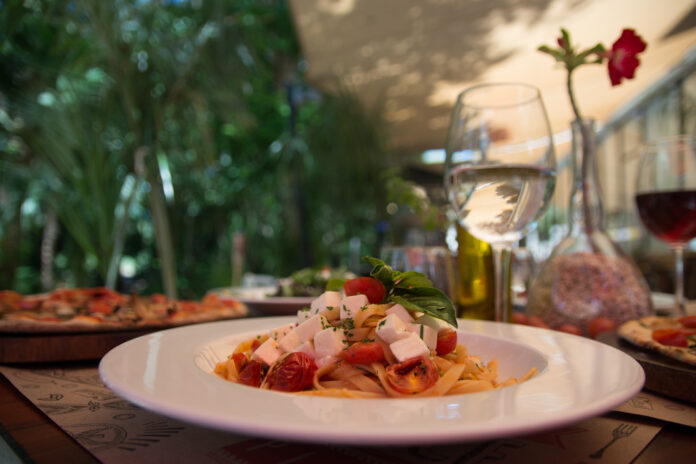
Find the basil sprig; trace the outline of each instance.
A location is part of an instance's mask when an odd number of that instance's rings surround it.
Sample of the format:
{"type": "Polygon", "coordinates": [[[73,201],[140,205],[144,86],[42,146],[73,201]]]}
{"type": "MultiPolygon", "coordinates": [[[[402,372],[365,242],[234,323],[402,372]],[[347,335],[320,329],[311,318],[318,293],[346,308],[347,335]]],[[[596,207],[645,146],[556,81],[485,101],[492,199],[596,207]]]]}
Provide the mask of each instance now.
{"type": "Polygon", "coordinates": [[[421,312],[442,320],[456,327],[458,326],[453,305],[449,298],[441,291],[434,287],[431,281],[424,274],[413,271],[402,272],[394,270],[382,260],[367,256],[363,258],[374,266],[369,275],[381,282],[385,286],[386,292],[385,300],[400,304],[409,310],[421,312]]]}

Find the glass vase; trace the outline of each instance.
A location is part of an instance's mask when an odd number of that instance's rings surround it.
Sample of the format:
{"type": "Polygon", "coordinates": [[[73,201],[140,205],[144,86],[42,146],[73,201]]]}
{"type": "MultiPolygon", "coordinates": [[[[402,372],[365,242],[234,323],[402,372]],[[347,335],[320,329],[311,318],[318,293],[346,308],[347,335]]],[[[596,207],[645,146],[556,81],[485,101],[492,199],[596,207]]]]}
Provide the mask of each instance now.
{"type": "Polygon", "coordinates": [[[596,135],[593,120],[575,121],[572,125],[572,140],[573,186],[570,199],[568,233],[554,249],[534,280],[530,289],[527,311],[530,315],[540,316],[547,324],[556,329],[565,324],[572,324],[588,335],[590,322],[599,317],[609,318],[617,325],[629,320],[651,314],[652,308],[649,288],[642,274],[632,260],[609,236],[604,229],[601,196],[597,168],[596,135]]]}

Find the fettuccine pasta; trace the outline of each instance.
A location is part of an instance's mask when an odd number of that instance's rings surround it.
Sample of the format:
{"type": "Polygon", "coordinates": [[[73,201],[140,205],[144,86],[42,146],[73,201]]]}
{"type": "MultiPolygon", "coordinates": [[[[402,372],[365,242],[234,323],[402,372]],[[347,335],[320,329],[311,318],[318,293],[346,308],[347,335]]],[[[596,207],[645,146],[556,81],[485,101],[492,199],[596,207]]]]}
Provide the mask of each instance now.
{"type": "Polygon", "coordinates": [[[457,332],[448,324],[430,316],[407,310],[400,304],[370,304],[364,295],[344,296],[337,292],[326,292],[313,302],[311,307],[299,312],[297,321],[240,343],[229,357],[215,366],[214,373],[229,381],[260,388],[308,395],[351,398],[398,398],[452,395],[479,392],[510,386],[529,379],[537,373],[534,367],[521,377],[499,379],[497,360],[484,363],[479,356],[468,353],[466,347],[457,343],[457,332]]]}

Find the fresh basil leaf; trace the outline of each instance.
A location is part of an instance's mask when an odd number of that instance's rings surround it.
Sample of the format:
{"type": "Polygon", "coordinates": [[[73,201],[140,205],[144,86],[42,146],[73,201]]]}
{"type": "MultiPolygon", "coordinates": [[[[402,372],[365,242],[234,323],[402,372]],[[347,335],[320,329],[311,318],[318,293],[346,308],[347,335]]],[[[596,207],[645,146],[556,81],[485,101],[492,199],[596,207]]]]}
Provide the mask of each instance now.
{"type": "Polygon", "coordinates": [[[371,263],[373,267],[372,271],[370,272],[370,276],[380,281],[384,285],[387,292],[388,293],[394,285],[394,274],[399,274],[383,261],[379,259],[370,257],[365,257],[364,259],[371,263]]]}
{"type": "Polygon", "coordinates": [[[443,320],[456,327],[458,326],[453,305],[447,296],[439,290],[433,287],[420,287],[407,290],[400,290],[398,294],[394,294],[389,297],[390,301],[400,304],[409,310],[422,312],[443,320]]]}
{"type": "Polygon", "coordinates": [[[409,271],[407,272],[403,272],[394,277],[395,282],[394,287],[397,288],[404,288],[427,287],[433,287],[432,283],[426,276],[421,273],[413,271],[409,271]]]}

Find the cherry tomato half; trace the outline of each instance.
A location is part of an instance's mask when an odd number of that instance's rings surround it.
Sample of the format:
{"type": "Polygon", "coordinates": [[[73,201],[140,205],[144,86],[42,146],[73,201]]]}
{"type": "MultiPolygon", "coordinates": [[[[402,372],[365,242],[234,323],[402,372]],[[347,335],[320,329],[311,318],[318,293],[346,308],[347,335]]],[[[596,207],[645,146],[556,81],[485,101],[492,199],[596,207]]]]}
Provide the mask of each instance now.
{"type": "Polygon", "coordinates": [[[314,373],[318,369],[315,361],[308,354],[301,352],[293,352],[277,362],[267,376],[267,382],[271,390],[290,392],[295,392],[300,391],[312,386],[314,373]]]}
{"type": "Polygon", "coordinates": [[[423,356],[409,359],[401,363],[388,366],[386,370],[386,375],[387,381],[392,388],[398,392],[404,394],[413,394],[422,392],[432,387],[437,382],[439,375],[436,365],[429,357],[423,356]]]}
{"type": "Polygon", "coordinates": [[[241,371],[246,365],[248,361],[248,360],[245,354],[241,353],[234,353],[231,357],[234,363],[237,370],[237,372],[242,372],[241,371]]]}
{"type": "Polygon", "coordinates": [[[443,356],[455,350],[457,343],[457,334],[454,330],[446,329],[446,330],[439,332],[437,338],[436,352],[438,356],[443,356]]]}
{"type": "Polygon", "coordinates": [[[378,343],[373,341],[371,342],[361,342],[355,343],[341,352],[341,356],[348,364],[368,364],[382,361],[385,357],[383,347],[378,343]]]}
{"type": "Polygon", "coordinates": [[[600,332],[615,330],[617,326],[615,322],[609,318],[600,316],[592,320],[589,324],[588,328],[589,336],[594,339],[600,332]]]}
{"type": "Polygon", "coordinates": [[[237,378],[238,383],[254,387],[259,387],[261,383],[263,366],[261,362],[255,360],[251,360],[245,365],[239,374],[238,379],[237,378]]]}
{"type": "Polygon", "coordinates": [[[678,319],[681,324],[685,327],[692,328],[696,328],[696,315],[691,315],[683,317],[682,317],[678,319]]]}
{"type": "Polygon", "coordinates": [[[374,304],[381,303],[386,294],[386,290],[383,284],[377,279],[370,277],[358,277],[345,282],[343,288],[346,296],[361,294],[365,295],[368,299],[369,303],[374,304]]]}
{"type": "Polygon", "coordinates": [[[688,346],[687,338],[685,334],[679,330],[667,328],[653,330],[652,338],[659,343],[670,346],[684,347],[688,346]]]}

